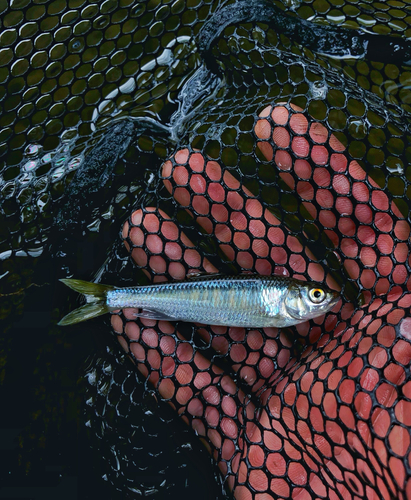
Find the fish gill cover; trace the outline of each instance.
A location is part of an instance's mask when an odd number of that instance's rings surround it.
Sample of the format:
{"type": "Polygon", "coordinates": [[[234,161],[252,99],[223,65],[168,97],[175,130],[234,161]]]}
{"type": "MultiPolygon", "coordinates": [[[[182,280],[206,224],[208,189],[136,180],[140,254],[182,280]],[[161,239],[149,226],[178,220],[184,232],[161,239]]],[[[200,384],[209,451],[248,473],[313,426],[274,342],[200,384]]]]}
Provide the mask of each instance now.
{"type": "MultiPolygon", "coordinates": [[[[278,273],[321,282],[342,291],[343,301],[325,317],[285,329],[245,329],[158,323],[121,314],[112,316],[113,337],[106,337],[107,353],[97,355],[84,370],[85,418],[91,441],[99,450],[101,474],[123,498],[153,497],[222,498],[228,495],[251,500],[262,498],[411,498],[410,429],[411,389],[410,200],[411,10],[409,0],[380,2],[312,1],[105,0],[92,3],[81,0],[33,1],[0,1],[0,151],[2,163],[0,181],[0,282],[2,298],[1,384],[11,379],[12,326],[27,306],[28,287],[70,275],[120,285],[184,278],[190,271],[278,273]],[[204,473],[209,459],[190,429],[203,438],[215,464],[215,484],[204,473]],[[46,280],[43,271],[49,264],[54,270],[46,280]],[[88,257],[96,246],[99,260],[88,257]]],[[[30,456],[30,439],[53,412],[45,407],[23,439],[20,462],[30,456]]],[[[50,361],[60,331],[53,325],[48,345],[50,361]]],[[[64,429],[64,416],[57,411],[55,428],[64,429]]],[[[62,305],[54,303],[53,324],[59,319],[62,305]]]]}

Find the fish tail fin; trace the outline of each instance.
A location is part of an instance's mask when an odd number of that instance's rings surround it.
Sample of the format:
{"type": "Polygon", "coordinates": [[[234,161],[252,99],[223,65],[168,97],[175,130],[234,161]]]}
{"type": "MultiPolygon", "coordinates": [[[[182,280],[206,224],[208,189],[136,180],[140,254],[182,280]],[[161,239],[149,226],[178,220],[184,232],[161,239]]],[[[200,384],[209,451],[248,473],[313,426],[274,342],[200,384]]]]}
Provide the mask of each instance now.
{"type": "Polygon", "coordinates": [[[65,326],[74,324],[88,320],[104,314],[110,311],[109,307],[103,303],[90,303],[80,307],[72,311],[62,318],[58,324],[60,326],[65,326]]]}
{"type": "Polygon", "coordinates": [[[60,320],[58,324],[60,326],[65,326],[81,322],[104,314],[110,311],[109,307],[106,303],[106,295],[108,291],[114,289],[114,286],[108,285],[98,284],[81,280],[71,279],[61,279],[60,281],[75,291],[84,295],[86,299],[86,304],[72,311],[60,320]]]}

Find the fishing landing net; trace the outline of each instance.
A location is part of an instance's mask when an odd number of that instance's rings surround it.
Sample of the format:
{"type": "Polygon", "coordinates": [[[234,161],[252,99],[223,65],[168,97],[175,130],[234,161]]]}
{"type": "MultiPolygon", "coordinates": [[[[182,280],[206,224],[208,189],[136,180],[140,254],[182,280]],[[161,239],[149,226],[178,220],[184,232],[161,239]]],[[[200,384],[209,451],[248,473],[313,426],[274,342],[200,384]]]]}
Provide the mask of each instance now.
{"type": "MultiPolygon", "coordinates": [[[[281,274],[322,282],[342,291],[342,302],[326,316],[289,328],[250,329],[214,327],[131,318],[122,313],[111,316],[111,327],[123,350],[114,343],[86,369],[86,421],[101,456],[104,476],[122,498],[196,496],[258,500],[273,498],[318,499],[411,498],[411,435],[410,201],[411,16],[408,1],[369,2],[342,1],[260,2],[188,0],[139,2],[128,0],[89,3],[82,0],[43,2],[20,0],[0,3],[2,26],[0,37],[1,152],[3,160],[0,182],[2,294],[29,286],[42,259],[71,258],[81,245],[100,244],[111,250],[96,276],[100,282],[125,286],[176,279],[198,272],[281,274]],[[210,486],[203,473],[207,466],[217,480],[210,486]],[[215,466],[211,470],[201,441],[215,466]],[[195,462],[192,474],[179,474],[195,462]]],[[[1,315],[6,322],[24,306],[22,295],[5,296],[1,315]]],[[[67,271],[88,280],[97,269],[77,269],[70,260],[67,271]]]]}

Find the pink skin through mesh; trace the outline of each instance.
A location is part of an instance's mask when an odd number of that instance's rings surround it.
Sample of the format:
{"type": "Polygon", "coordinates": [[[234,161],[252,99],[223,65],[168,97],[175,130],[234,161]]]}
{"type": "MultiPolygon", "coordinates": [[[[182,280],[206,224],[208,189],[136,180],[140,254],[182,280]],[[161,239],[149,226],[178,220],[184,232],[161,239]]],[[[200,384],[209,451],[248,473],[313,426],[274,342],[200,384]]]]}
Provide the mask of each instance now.
{"type": "MultiPolygon", "coordinates": [[[[233,370],[255,396],[252,402],[231,377],[207,359],[168,322],[142,319],[135,321],[131,309],[112,317],[112,325],[122,346],[130,355],[140,371],[198,434],[215,459],[235,498],[239,500],[298,499],[370,499],[411,498],[410,464],[411,384],[408,380],[411,355],[411,321],[408,317],[411,301],[406,264],[410,261],[410,225],[382,188],[354,161],[349,161],[343,145],[320,123],[314,120],[296,106],[267,106],[260,114],[254,129],[258,148],[332,243],[348,276],[359,283],[365,297],[365,305],[360,308],[344,299],[327,315],[294,327],[306,340],[304,353],[295,357],[289,338],[279,329],[251,330],[236,328],[198,326],[198,332],[218,354],[225,354],[231,362],[233,370]]],[[[205,232],[214,234],[224,254],[244,269],[264,274],[291,272],[294,277],[324,280],[335,289],[335,282],[315,256],[223,166],[200,153],[182,149],[162,166],[163,181],[167,190],[205,232]]],[[[148,207],[133,213],[123,229],[123,238],[136,264],[156,274],[154,281],[162,281],[166,272],[174,279],[183,279],[188,270],[211,272],[217,271],[166,213],[159,209],[148,207]]]]}

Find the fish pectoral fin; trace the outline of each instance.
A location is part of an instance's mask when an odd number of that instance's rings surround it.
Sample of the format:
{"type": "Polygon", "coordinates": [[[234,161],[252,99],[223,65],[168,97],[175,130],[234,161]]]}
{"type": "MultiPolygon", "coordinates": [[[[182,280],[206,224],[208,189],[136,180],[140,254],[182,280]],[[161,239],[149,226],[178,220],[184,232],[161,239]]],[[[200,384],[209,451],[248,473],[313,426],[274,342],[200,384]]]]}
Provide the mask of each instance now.
{"type": "Polygon", "coordinates": [[[156,320],[172,321],[176,321],[180,318],[173,317],[157,311],[144,309],[145,310],[140,310],[140,311],[136,309],[133,313],[134,316],[137,317],[156,320]]]}

